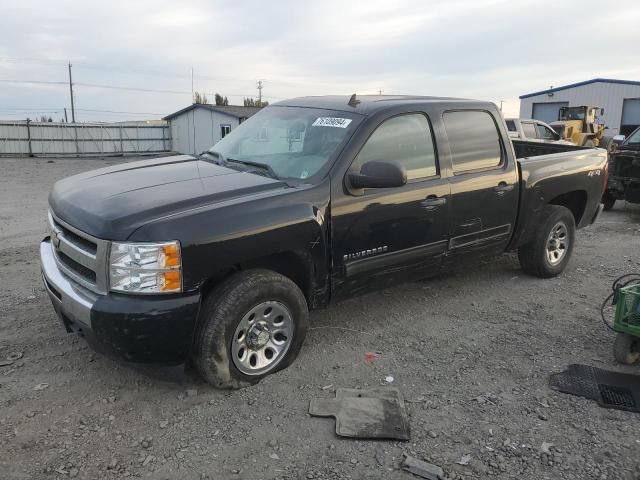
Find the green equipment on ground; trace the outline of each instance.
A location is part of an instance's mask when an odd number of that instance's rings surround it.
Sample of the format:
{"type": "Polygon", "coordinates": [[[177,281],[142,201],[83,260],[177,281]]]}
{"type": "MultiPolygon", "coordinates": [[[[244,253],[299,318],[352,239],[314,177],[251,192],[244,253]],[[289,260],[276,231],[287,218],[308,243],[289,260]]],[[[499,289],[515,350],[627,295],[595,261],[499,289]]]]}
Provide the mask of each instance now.
{"type": "Polygon", "coordinates": [[[618,333],[614,344],[614,357],[619,363],[630,365],[640,362],[640,274],[633,273],[620,276],[613,282],[611,294],[606,298],[601,307],[601,314],[605,326],[618,333]],[[604,311],[610,301],[615,311],[613,323],[609,323],[605,318],[604,311]]]}

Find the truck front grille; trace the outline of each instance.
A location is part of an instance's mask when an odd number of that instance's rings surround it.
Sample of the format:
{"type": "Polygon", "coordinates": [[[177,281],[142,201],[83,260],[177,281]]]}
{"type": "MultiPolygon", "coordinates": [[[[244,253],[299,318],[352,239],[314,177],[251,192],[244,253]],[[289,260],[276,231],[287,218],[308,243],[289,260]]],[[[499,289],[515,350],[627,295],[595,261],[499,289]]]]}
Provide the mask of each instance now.
{"type": "Polygon", "coordinates": [[[53,213],[49,212],[48,218],[54,255],[59,268],[66,276],[93,292],[104,294],[108,289],[107,269],[106,265],[109,245],[108,241],[96,238],[79,230],[56,217],[53,213]]]}

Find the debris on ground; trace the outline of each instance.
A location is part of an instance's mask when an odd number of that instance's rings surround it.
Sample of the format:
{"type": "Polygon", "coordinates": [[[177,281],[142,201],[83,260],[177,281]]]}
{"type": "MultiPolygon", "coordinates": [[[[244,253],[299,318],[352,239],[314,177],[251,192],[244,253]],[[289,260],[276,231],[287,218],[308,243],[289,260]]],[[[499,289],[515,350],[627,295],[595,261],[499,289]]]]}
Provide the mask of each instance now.
{"type": "Polygon", "coordinates": [[[389,375],[390,376],[385,377],[385,382],[390,384],[394,382],[394,377],[389,375]]]}
{"type": "Polygon", "coordinates": [[[550,456],[551,452],[550,450],[554,443],[544,442],[541,444],[540,450],[541,452],[546,454],[550,456]]]}
{"type": "Polygon", "coordinates": [[[472,458],[470,454],[464,454],[460,459],[456,461],[457,464],[462,465],[464,466],[469,464],[472,458]]]}
{"type": "Polygon", "coordinates": [[[33,390],[38,391],[44,390],[45,389],[49,387],[49,384],[47,383],[40,383],[35,386],[34,386],[33,390]]]}
{"type": "Polygon", "coordinates": [[[23,356],[23,352],[17,351],[9,354],[6,358],[9,361],[15,361],[21,359],[23,356]]]}
{"type": "Polygon", "coordinates": [[[420,477],[430,480],[443,480],[445,477],[443,469],[436,465],[426,462],[405,454],[401,466],[402,469],[420,477]]]}
{"type": "Polygon", "coordinates": [[[403,397],[398,389],[388,387],[365,390],[355,389],[336,389],[336,398],[315,398],[310,401],[309,414],[313,416],[332,417],[336,418],[336,434],[340,436],[359,438],[381,438],[405,440],[409,440],[409,425],[403,397]]]}

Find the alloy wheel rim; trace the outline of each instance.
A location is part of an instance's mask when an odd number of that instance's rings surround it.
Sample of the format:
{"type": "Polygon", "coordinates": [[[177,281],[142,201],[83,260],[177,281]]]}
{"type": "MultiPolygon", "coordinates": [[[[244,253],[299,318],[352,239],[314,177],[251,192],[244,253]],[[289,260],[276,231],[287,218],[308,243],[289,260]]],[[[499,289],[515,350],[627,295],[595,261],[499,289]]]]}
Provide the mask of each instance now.
{"type": "Polygon", "coordinates": [[[566,255],[569,245],[568,229],[564,222],[558,222],[551,230],[550,234],[547,241],[547,246],[546,253],[548,262],[554,266],[560,263],[566,255]]]}
{"type": "Polygon", "coordinates": [[[232,360],[239,371],[246,375],[260,375],[270,372],[282,361],[289,349],[293,338],[294,330],[293,318],[289,310],[284,304],[274,301],[265,301],[251,308],[241,319],[236,328],[231,343],[232,360]]]}

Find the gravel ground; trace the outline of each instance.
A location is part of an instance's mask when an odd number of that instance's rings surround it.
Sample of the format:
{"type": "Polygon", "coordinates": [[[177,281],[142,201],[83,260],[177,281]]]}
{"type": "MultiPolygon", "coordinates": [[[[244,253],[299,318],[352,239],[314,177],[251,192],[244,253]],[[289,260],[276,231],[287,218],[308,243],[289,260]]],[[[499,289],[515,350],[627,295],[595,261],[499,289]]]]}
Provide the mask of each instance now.
{"type": "Polygon", "coordinates": [[[600,323],[598,307],[617,274],[640,270],[640,207],[618,202],[613,211],[604,214],[596,225],[581,231],[570,267],[558,279],[542,280],[523,275],[513,254],[460,271],[370,294],[312,314],[312,328],[296,364],[250,388],[231,392],[217,391],[189,376],[164,377],[113,361],[91,351],[82,340],[63,332],[40,282],[37,242],[45,235],[47,194],[55,179],[124,160],[107,159],[0,159],[2,175],[0,182],[0,360],[17,351],[24,356],[13,364],[0,367],[0,479],[110,478],[141,477],[158,479],[225,478],[261,479],[284,478],[416,478],[398,468],[404,452],[442,467],[449,478],[554,479],[640,479],[640,415],[601,408],[589,400],[553,392],[547,387],[548,375],[574,362],[633,373],[639,368],[615,365],[612,356],[613,337],[600,323]],[[389,374],[406,397],[412,436],[408,442],[350,440],[335,437],[333,420],[308,416],[309,399],[332,395],[335,387],[363,388],[381,385],[389,374]],[[471,455],[468,465],[456,464],[464,455],[471,455]],[[374,361],[365,361],[366,352],[376,352],[374,361]]]}

